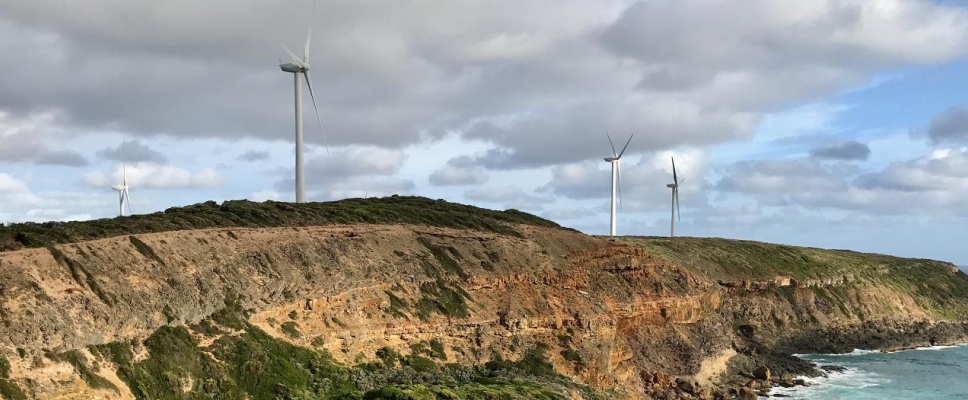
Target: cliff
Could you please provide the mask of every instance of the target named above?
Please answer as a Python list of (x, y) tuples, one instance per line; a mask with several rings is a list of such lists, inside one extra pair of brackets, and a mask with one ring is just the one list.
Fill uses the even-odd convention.
[(943, 262), (715, 239), (596, 238), (517, 211), (500, 212), (417, 198), (387, 198), (301, 205), (244, 202), (208, 203), (146, 216), (78, 223), (0, 227), (0, 289), (0, 394), (7, 398), (77, 399), (100, 398), (296, 398), (649, 398), (658, 394), (700, 398), (727, 398), (745, 393), (736, 389), (756, 367), (769, 366), (776, 373), (819, 373), (789, 353), (849, 351), (856, 348), (892, 348), (959, 341), (968, 336), (968, 276)]

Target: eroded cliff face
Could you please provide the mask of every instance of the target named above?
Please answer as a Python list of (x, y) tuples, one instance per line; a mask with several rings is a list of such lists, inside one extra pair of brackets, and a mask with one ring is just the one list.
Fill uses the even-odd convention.
[[(936, 322), (939, 314), (905, 292), (854, 277), (836, 276), (811, 281), (781, 276), (730, 281), (696, 271), (640, 247), (555, 228), (518, 226), (521, 237), (476, 231), (400, 225), (196, 230), (120, 237), (57, 246), (0, 253), (0, 345), (11, 366), (8, 379), (34, 398), (131, 398), (135, 396), (107, 358), (92, 348), (109, 343), (132, 343), (134, 360), (150, 357), (141, 342), (164, 326), (194, 325), (226, 307), (227, 301), (249, 310), (248, 321), (274, 337), (302, 347), (328, 351), (338, 361), (348, 365), (378, 361), (377, 352), (386, 348), (404, 354), (433, 341), (441, 359), (466, 365), (478, 365), (494, 359), (516, 359), (540, 345), (557, 372), (574, 378), (611, 398), (646, 398), (656, 385), (655, 370), (678, 376), (698, 376), (706, 385), (717, 380), (734, 354), (764, 344), (803, 348), (804, 332), (856, 326), (885, 319), (903, 327)], [(178, 381), (187, 394), (200, 384), (189, 376)], [(96, 389), (91, 374), (111, 382), (116, 389)], [(217, 340), (195, 328), (192, 332), (204, 346)], [(84, 359), (72, 362), (63, 353)], [(238, 335), (229, 328), (220, 335)]]

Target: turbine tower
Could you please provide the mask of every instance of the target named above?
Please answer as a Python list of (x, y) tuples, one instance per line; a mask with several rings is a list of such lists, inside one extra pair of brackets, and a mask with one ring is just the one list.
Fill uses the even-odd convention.
[[(303, 153), (303, 124), (302, 109), (301, 76), (305, 76), (305, 80), (310, 94), (321, 131), (322, 127), (321, 120), (315, 100), (311, 81), (309, 60), (311, 33), (311, 28), (306, 40), (303, 58), (298, 57), (284, 45), (281, 46), (291, 58), (292, 62), (279, 64), (282, 71), (293, 74), (294, 78), (295, 110), (295, 180), (296, 202), (301, 203), (305, 202), (305, 183)], [(329, 152), (328, 144), (326, 144), (327, 153)], [(324, 144), (326, 142), (325, 135), (323, 135)]]
[(621, 198), (620, 179), (620, 160), (627, 148), (633, 136), (630, 136), (626, 144), (623, 148), (621, 152), (617, 152), (608, 134), (606, 134), (613, 152), (613, 156), (604, 158), (604, 160), (611, 163), (611, 195), (610, 232), (610, 236), (616, 236), (616, 192), (617, 190), (619, 205), (620, 205)]
[(129, 215), (131, 214), (130, 201), (128, 193), (129, 187), (126, 180), (126, 171), (125, 148), (125, 143), (122, 141), (122, 159), (123, 169), (122, 184), (112, 186), (112, 189), (118, 192), (119, 196), (119, 216), (124, 217), (125, 215), (124, 210), (125, 204), (127, 204)]
[(680, 185), (684, 180), (679, 180), (677, 175), (673, 156), (672, 161), (673, 178), (674, 182), (665, 186), (672, 189), (672, 197), (671, 224), (670, 237), (675, 237), (675, 226), (677, 214), (681, 223), (681, 213), (679, 210), (679, 194), (678, 189)]

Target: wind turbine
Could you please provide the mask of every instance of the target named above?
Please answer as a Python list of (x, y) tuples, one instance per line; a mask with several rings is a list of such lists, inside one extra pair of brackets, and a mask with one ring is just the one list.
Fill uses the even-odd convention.
[(123, 140), (122, 145), (122, 159), (123, 169), (122, 184), (112, 186), (112, 190), (118, 191), (119, 197), (119, 216), (123, 217), (125, 216), (124, 211), (125, 204), (127, 203), (129, 215), (131, 214), (130, 201), (128, 193), (129, 187), (126, 180), (126, 171), (125, 148), (125, 144)]
[[(296, 202), (301, 203), (305, 202), (305, 185), (303, 155), (303, 120), (302, 113), (301, 76), (304, 75), (321, 131), (322, 127), (321, 120), (315, 100), (311, 81), (309, 60), (311, 33), (311, 27), (305, 45), (304, 54), (302, 60), (298, 57), (284, 45), (281, 46), (291, 58), (292, 62), (283, 64), (280, 59), (280, 67), (282, 71), (294, 74), (295, 112), (295, 180)], [(325, 135), (323, 135), (324, 145), (326, 142)], [(326, 144), (327, 153), (329, 153), (328, 144)]]
[(665, 186), (672, 189), (672, 203), (671, 226), (670, 237), (675, 237), (675, 230), (676, 216), (678, 215), (681, 223), (681, 213), (679, 210), (679, 195), (678, 188), (685, 180), (678, 180), (674, 161), (674, 157), (672, 157), (673, 178), (674, 182)]
[(610, 232), (610, 236), (616, 236), (616, 191), (618, 192), (619, 206), (621, 200), (620, 177), (620, 160), (627, 148), (633, 136), (630, 136), (626, 144), (623, 148), (621, 152), (617, 152), (608, 134), (606, 134), (613, 152), (613, 156), (604, 158), (604, 160), (611, 163), (612, 172), (611, 177), (611, 197)]

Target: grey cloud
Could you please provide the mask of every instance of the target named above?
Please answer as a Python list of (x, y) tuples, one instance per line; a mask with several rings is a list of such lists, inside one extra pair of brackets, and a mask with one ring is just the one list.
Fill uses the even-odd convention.
[(893, 163), (883, 170), (858, 177), (857, 183), (859, 187), (867, 189), (881, 189), (908, 192), (919, 192), (938, 191), (942, 192), (959, 191), (968, 191), (968, 150), (943, 150), (929, 156), (914, 160)]
[[(413, 7), (385, 0), (372, 2), (320, 2), (314, 16), (313, 73), (325, 133), (331, 144), (368, 144), (394, 149), (468, 127), (473, 121), (505, 120), (499, 131), (468, 132), (464, 136), (492, 142), (500, 149), (480, 162), (495, 168), (517, 168), (579, 161), (598, 157), (597, 137), (607, 130), (619, 134), (642, 133), (636, 151), (719, 142), (749, 135), (763, 109), (837, 92), (883, 69), (906, 64), (944, 61), (963, 53), (966, 20), (961, 9), (921, 1), (901, 0), (896, 13), (834, 1), (796, 8), (749, 0), (725, 3), (653, 1), (627, 6), (625, 0), (562, 2), (549, 0), (467, 3), (439, 0)], [(10, 56), (0, 60), (0, 109), (21, 114), (63, 108), (73, 128), (121, 131), (142, 136), (254, 138), (292, 141), (292, 79), (273, 64), (282, 53), (279, 42), (299, 49), (309, 24), (308, 6), (281, 2), (167, 1), (146, 11), (143, 4), (95, 0), (80, 6), (43, 1), (7, 2), (0, 9), (0, 53)], [(307, 142), (323, 143), (311, 111), (306, 109)], [(873, 35), (857, 21), (886, 20)]]
[[(383, 197), (396, 194), (401, 195), (406, 195), (411, 194), (415, 186), (414, 182), (408, 179), (402, 179), (390, 177), (380, 177), (375, 179), (359, 180), (350, 179), (338, 182), (334, 182), (327, 185), (310, 191), (309, 197), (317, 201), (328, 201), (346, 198), (361, 198), (365, 196), (372, 197)], [(293, 188), (289, 188), (290, 193)]]
[(490, 169), (530, 168), (599, 158), (612, 155), (605, 133), (615, 138), (626, 138), (634, 134), (626, 155), (687, 144), (709, 144), (746, 135), (755, 124), (758, 117), (750, 113), (704, 110), (691, 104), (673, 101), (666, 102), (627, 104), (610, 100), (583, 104), (556, 112), (522, 119), (505, 128), (489, 122), (476, 124), (464, 134), (466, 138), (490, 141), (500, 146), (476, 158), (478, 163)]
[(242, 154), (238, 157), (238, 161), (239, 160), (247, 162), (252, 162), (268, 160), (270, 157), (269, 151), (249, 151)]
[(506, 208), (512, 208), (522, 210), (541, 210), (545, 204), (553, 202), (553, 198), (546, 196), (540, 196), (529, 193), (520, 187), (515, 185), (510, 186), (496, 187), (480, 187), (469, 190), (464, 193), (464, 197), (472, 201), (497, 204), (501, 204)]
[(452, 169), (445, 166), (433, 172), (429, 177), (429, 182), (436, 186), (458, 186), (483, 184), (488, 181), (488, 177), (483, 170)]
[(486, 183), (489, 179), (488, 175), (484, 169), (475, 165), (473, 158), (466, 156), (458, 156), (447, 161), (445, 165), (432, 172), (428, 179), (431, 184), (437, 186), (454, 186), (477, 185)]
[[(403, 165), (404, 157), (402, 151), (368, 147), (354, 147), (334, 151), (330, 154), (313, 157), (306, 164), (305, 169), (307, 190), (329, 190), (335, 187), (356, 188), (362, 188), (363, 182), (375, 179), (386, 179), (396, 174)], [(292, 168), (280, 168), (272, 173), (280, 176), (275, 185), (275, 189), (281, 192), (292, 192), (294, 185), (294, 172)]]
[(115, 147), (104, 149), (97, 152), (98, 156), (105, 159), (119, 162), (124, 161), (132, 163), (143, 162), (150, 162), (159, 164), (163, 164), (167, 162), (167, 157), (162, 153), (149, 147), (140, 141), (139, 140), (128, 141)]
[(856, 141), (848, 141), (810, 149), (810, 155), (815, 158), (852, 161), (853, 160), (865, 160), (870, 157), (871, 151), (867, 145)]
[(843, 190), (848, 186), (842, 175), (836, 173), (834, 167), (822, 165), (814, 159), (800, 158), (801, 159), (741, 161), (733, 164), (725, 170), (726, 175), (716, 184), (718, 189), (729, 192), (737, 192), (753, 195), (778, 195), (783, 196), (815, 191), (828, 191)]
[(11, 162), (29, 162), (41, 165), (68, 166), (73, 167), (85, 166), (90, 163), (83, 155), (69, 150), (52, 150), (30, 138), (23, 139), (16, 137), (4, 138), (1, 146), (0, 144), (0, 162), (4, 161)]
[[(665, 186), (672, 181), (670, 161), (665, 154), (651, 154), (638, 160), (623, 158), (621, 169), (621, 205), (623, 210), (632, 211), (649, 211), (666, 210), (670, 205), (670, 189)], [(552, 167), (552, 179), (538, 189), (538, 193), (545, 193), (577, 200), (599, 199), (605, 201), (603, 209), (607, 211), (606, 201), (610, 199), (611, 189), (610, 169), (607, 162), (586, 162)], [(702, 178), (703, 174), (701, 155), (695, 153), (685, 152), (677, 157), (677, 171), (680, 179), (685, 181), (681, 187), (680, 199), (683, 207), (702, 207), (706, 202), (705, 184)]]
[(43, 153), (36, 157), (35, 162), (39, 164), (49, 165), (70, 166), (76, 167), (89, 165), (89, 161), (84, 157), (76, 152), (68, 151), (52, 151)]
[(968, 141), (968, 108), (956, 106), (940, 113), (933, 118), (928, 128), (927, 134), (932, 141), (936, 143), (941, 142), (959, 142)]

